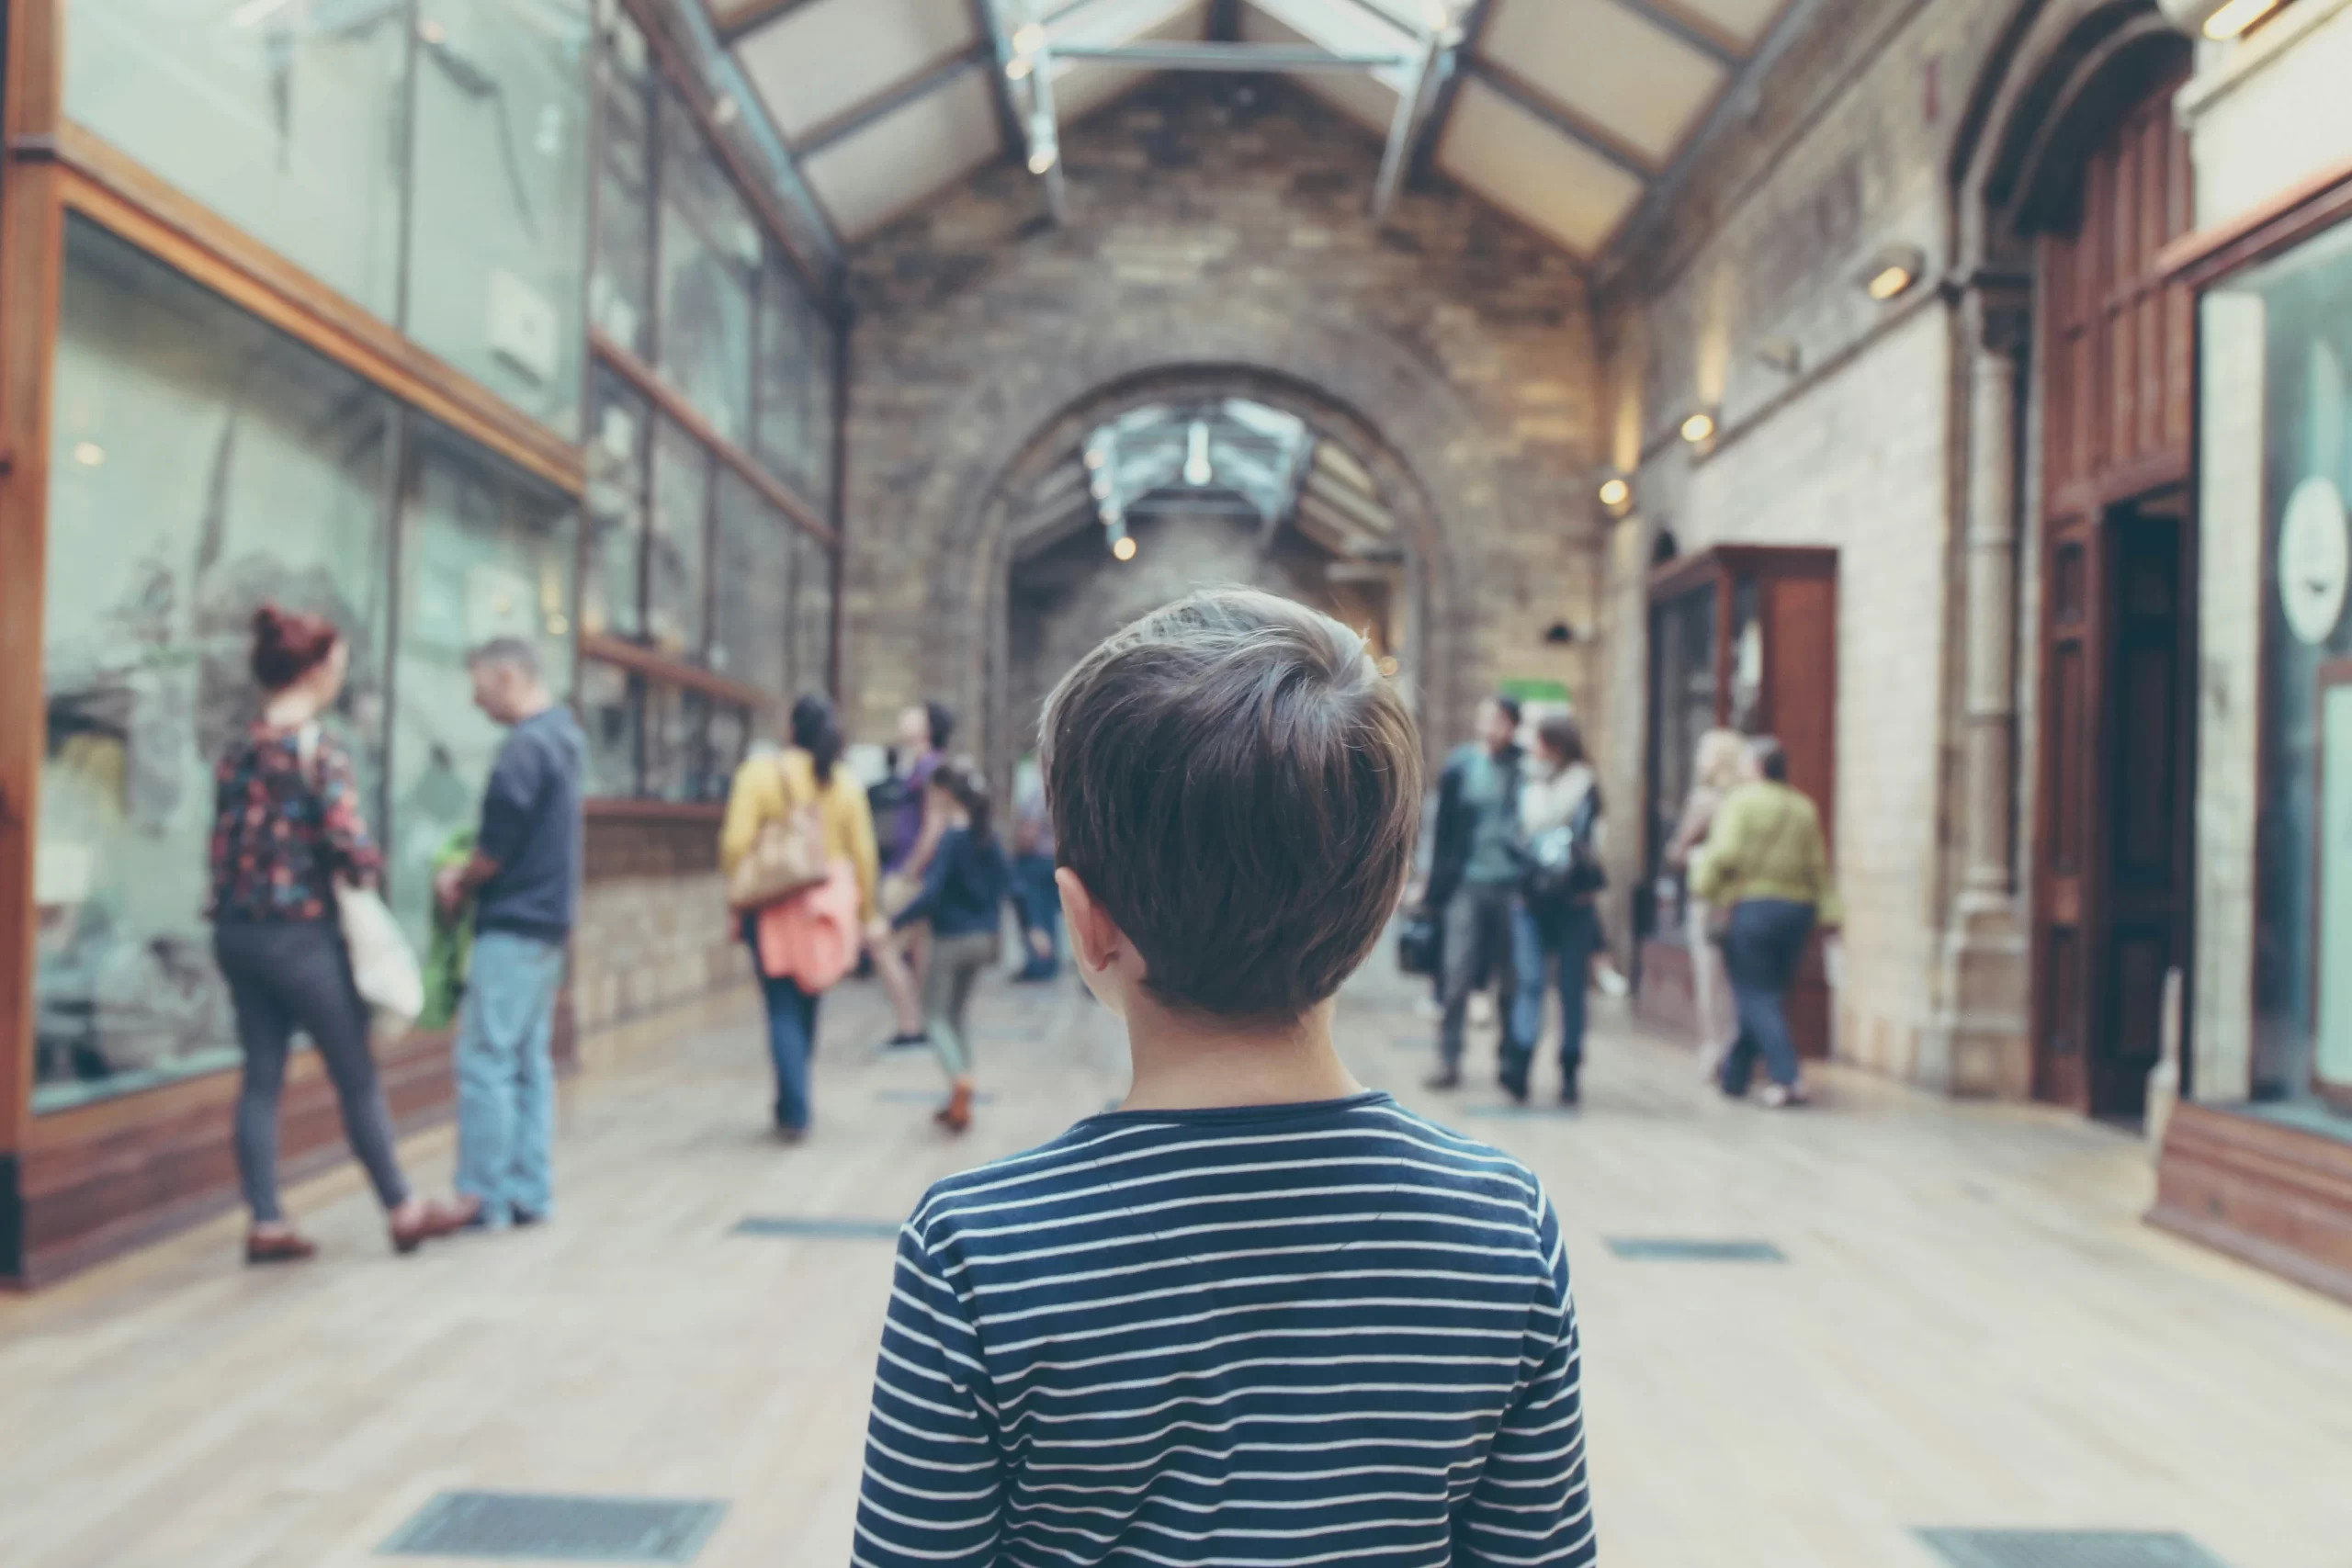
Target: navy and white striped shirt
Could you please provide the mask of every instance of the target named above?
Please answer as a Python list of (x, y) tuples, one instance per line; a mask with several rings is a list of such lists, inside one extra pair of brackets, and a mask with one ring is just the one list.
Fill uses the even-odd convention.
[(1086, 1120), (1052, 1144), (939, 1183), (904, 1227), (878, 1369), (854, 1562), (866, 1566), (1137, 1564), (1239, 1568), (1314, 1564), (1583, 1566), (1595, 1561), (1579, 1393), (1580, 1348), (1557, 1215), (1534, 1176), (1501, 1152), (1446, 1132), (1377, 1093), (1326, 1103), (1211, 1111), (1118, 1112)]

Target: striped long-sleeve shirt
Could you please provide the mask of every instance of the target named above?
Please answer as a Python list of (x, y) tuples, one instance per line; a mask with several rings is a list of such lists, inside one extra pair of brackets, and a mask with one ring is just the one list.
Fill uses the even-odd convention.
[(1132, 1564), (1263, 1568), (1278, 1565), (1586, 1565), (1595, 1561), (1579, 1393), (1579, 1344), (1558, 1219), (1538, 1181), (1518, 1162), (1370, 1094), (1317, 1105), (1100, 1115), (1042, 1148), (949, 1179), (933, 1188), (903, 1230), (874, 1399), (854, 1562), (869, 1568)]

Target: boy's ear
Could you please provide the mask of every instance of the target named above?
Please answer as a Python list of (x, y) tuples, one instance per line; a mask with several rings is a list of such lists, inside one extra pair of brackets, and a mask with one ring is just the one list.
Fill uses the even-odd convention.
[(1127, 941), (1114, 920), (1073, 871), (1065, 867), (1056, 871), (1056, 881), (1060, 893), (1074, 954), (1083, 972), (1100, 975), (1109, 970), (1127, 949)]

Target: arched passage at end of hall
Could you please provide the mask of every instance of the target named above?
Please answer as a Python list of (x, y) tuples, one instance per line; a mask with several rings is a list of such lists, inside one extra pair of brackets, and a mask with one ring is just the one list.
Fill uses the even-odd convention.
[(1128, 312), (1078, 352), (1027, 362), (1009, 354), (1005, 379), (969, 393), (944, 435), (942, 457), (928, 473), (916, 500), (922, 535), (936, 540), (921, 665), (927, 688), (984, 720), (985, 735), (974, 738), (1000, 780), (1007, 776), (1018, 724), (1002, 707), (1015, 509), (1006, 500), (1079, 444), (1086, 428), (1123, 408), (1170, 397), (1246, 397), (1294, 414), (1349, 453), (1370, 475), (1405, 547), (1407, 633), (1397, 649), (1432, 756), (1457, 735), (1466, 718), (1470, 681), (1488, 662), (1487, 633), (1476, 612), (1475, 551), (1464, 539), (1471, 526), (1488, 536), (1528, 526), (1512, 487), (1495, 470), (1478, 418), (1437, 369), (1382, 335), (1347, 323), (1297, 317), (1275, 341), (1254, 341), (1244, 326), (1206, 324), (1186, 313)]
[[(1296, 380), (1249, 367), (1199, 366), (1133, 376), (1065, 411), (1034, 436), (989, 498), (982, 532), (994, 549), (987, 563), (1003, 603), (989, 617), (985, 685), (990, 761), (1000, 765), (1030, 744), (1043, 695), (1083, 650), (1126, 621), (1195, 587), (1233, 581), (1297, 598), (1364, 630), (1378, 652), (1395, 656), (1396, 677), (1420, 712), (1432, 747), (1451, 737), (1451, 717), (1430, 700), (1455, 659), (1430, 604), (1437, 525), (1425, 493), (1397, 458), (1362, 420)], [(1270, 519), (1229, 517), (1178, 499), (1132, 521), (1140, 555), (1123, 561), (1112, 555), (1092, 499), (1075, 482), (1082, 447), (1093, 432), (1159, 413), (1182, 422), (1235, 402), (1297, 420), (1304, 428), (1299, 491), (1285, 512)], [(1319, 547), (1302, 523), (1335, 471), (1352, 476), (1369, 525), (1364, 555)]]
[(2016, 998), (2020, 1017), (1995, 1050), (2004, 1063), (1990, 1088), (2054, 1100), (2100, 1116), (2136, 1117), (2162, 1032), (2167, 970), (2186, 966), (2191, 913), (2190, 810), (2196, 593), (2189, 457), (2190, 310), (2156, 267), (2156, 254), (2193, 223), (2187, 144), (2170, 115), (2170, 95), (2191, 69), (2191, 44), (2146, 0), (2031, 0), (2019, 6), (1970, 104), (1952, 157), (1956, 276), (1967, 285), (1969, 472), (1966, 526), (1966, 863), (1955, 920), (1961, 972), (1947, 979), (1953, 1007), (1965, 1014), (1988, 994)]

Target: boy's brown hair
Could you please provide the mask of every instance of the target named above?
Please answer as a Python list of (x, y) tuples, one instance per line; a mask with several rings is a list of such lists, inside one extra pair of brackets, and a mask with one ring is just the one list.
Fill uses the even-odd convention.
[(1396, 907), (1411, 860), (1422, 795), (1420, 748), (1412, 717), (1354, 631), (1302, 605), (1255, 591), (1221, 588), (1175, 602), (1106, 639), (1063, 679), (1045, 705), (1039, 753), (1062, 864), (1073, 871), (1137, 949), (1153, 995), (1180, 1010), (1238, 1021), (1288, 1021), (1328, 998), (1369, 953)]

